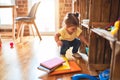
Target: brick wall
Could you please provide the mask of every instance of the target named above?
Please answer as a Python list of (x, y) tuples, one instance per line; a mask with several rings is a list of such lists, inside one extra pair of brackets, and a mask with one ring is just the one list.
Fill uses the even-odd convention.
[[(64, 17), (67, 12), (71, 12), (72, 10), (72, 0), (59, 0), (59, 12), (60, 16), (59, 14), (59, 19), (60, 23), (59, 21), (60, 26), (60, 28)], [(17, 11), (17, 16), (26, 16), (28, 12), (28, 0), (16, 0), (16, 5), (18, 6)]]
[[(72, 0), (59, 0), (59, 23), (60, 27), (59, 25), (60, 29), (62, 26), (61, 27), (63, 19), (67, 12), (71, 12), (72, 10)], [(28, 0), (16, 0), (16, 4), (18, 7), (16, 11), (17, 11), (17, 16), (26, 16), (28, 13)], [(24, 32), (29, 32), (27, 31), (26, 31)]]
[(17, 16), (26, 16), (28, 13), (28, 0), (16, 0), (16, 4), (18, 7), (16, 11), (17, 11)]
[[(28, 0), (16, 0), (16, 4), (18, 7), (16, 10), (17, 13), (17, 17), (23, 16), (27, 16), (28, 14)], [(24, 36), (27, 35), (31, 34), (29, 32), (29, 27), (25, 27), (24, 32)], [(18, 28), (20, 26), (17, 25), (16, 27)]]
[(59, 12), (60, 16), (59, 14), (59, 22), (60, 20), (59, 24), (61, 28), (63, 26), (61, 26), (64, 16), (65, 16), (67, 12), (72, 12), (72, 0), (59, 0)]

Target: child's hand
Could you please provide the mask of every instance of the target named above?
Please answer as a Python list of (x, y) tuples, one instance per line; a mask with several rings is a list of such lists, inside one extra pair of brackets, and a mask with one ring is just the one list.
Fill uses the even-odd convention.
[(58, 40), (57, 43), (58, 46), (62, 46), (62, 41)]

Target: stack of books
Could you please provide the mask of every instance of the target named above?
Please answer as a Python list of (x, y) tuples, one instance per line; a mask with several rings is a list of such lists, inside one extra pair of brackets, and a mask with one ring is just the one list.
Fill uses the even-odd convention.
[(49, 73), (53, 71), (57, 68), (61, 66), (65, 61), (65, 60), (59, 57), (55, 57), (55, 58), (50, 59), (40, 63), (41, 64), (37, 67), (38, 69), (46, 72)]

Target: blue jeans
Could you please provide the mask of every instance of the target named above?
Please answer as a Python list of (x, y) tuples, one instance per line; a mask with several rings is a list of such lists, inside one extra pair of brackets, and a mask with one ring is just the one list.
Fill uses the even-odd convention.
[(61, 55), (65, 55), (66, 51), (71, 47), (73, 47), (72, 52), (73, 53), (77, 53), (81, 43), (79, 39), (75, 38), (73, 41), (61, 40), (63, 44), (61, 47), (60, 52)]

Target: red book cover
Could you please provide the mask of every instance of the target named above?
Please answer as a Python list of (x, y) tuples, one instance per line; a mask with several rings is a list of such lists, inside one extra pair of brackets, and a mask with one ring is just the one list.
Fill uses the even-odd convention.
[(46, 61), (40, 63), (40, 65), (45, 67), (49, 69), (51, 69), (59, 65), (60, 65), (66, 61), (64, 60), (63, 59), (59, 57), (55, 57), (55, 58), (50, 59)]

